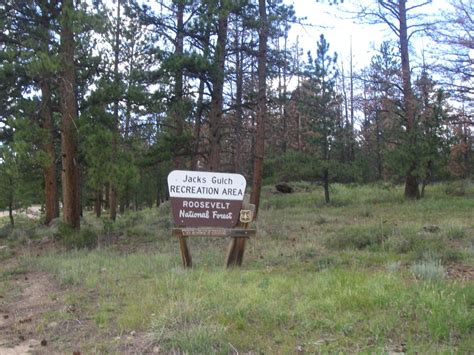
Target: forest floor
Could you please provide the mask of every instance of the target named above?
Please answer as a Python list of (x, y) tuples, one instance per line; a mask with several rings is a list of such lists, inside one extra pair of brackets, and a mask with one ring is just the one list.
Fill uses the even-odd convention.
[(0, 354), (177, 353), (309, 353), (333, 351), (405, 353), (474, 352), (474, 189), (471, 182), (429, 185), (426, 198), (419, 201), (404, 201), (402, 188), (385, 185), (362, 186), (333, 185), (331, 205), (323, 204), (321, 186), (295, 182), (296, 193), (278, 195), (269, 186), (264, 189), (257, 237), (249, 240), (242, 268), (227, 270), (223, 267), (228, 239), (200, 238), (189, 240), (194, 266), (190, 271), (182, 269), (177, 241), (170, 236), (171, 227), (169, 205), (123, 215), (114, 223), (85, 214), (80, 233), (72, 234), (57, 223), (49, 229), (30, 219), (18, 216), (14, 230), (8, 226), (8, 217), (0, 220)]

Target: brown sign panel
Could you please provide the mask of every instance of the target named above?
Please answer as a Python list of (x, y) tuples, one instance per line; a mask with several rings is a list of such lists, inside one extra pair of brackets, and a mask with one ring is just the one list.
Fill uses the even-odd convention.
[(208, 227), (231, 228), (236, 226), (239, 220), (239, 213), (242, 207), (242, 201), (244, 196), (246, 184), (245, 178), (241, 175), (235, 174), (187, 171), (175, 170), (168, 175), (168, 186), (170, 194), (172, 213), (174, 221), (177, 226), (192, 227)]
[(239, 212), (242, 206), (242, 201), (234, 200), (223, 200), (175, 198), (171, 198), (171, 204), (173, 219), (176, 225), (190, 227), (216, 227), (229, 228), (233, 227), (237, 224), (239, 217)]

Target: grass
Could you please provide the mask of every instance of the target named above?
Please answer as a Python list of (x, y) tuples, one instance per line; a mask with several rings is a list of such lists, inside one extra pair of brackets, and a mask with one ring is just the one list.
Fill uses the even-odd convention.
[[(218, 265), (183, 272), (174, 257), (145, 254), (120, 256), (104, 251), (91, 252), (75, 252), (61, 257), (55, 256), (43, 258), (38, 265), (52, 272), (66, 285), (76, 285), (95, 290), (100, 300), (97, 304), (87, 304), (87, 299), (75, 300), (88, 308), (99, 328), (117, 327), (119, 334), (137, 330), (151, 332), (155, 340), (167, 349), (177, 349), (191, 353), (228, 352), (232, 346), (243, 351), (252, 351), (268, 353), (282, 353), (293, 352), (297, 346), (304, 346), (307, 351), (328, 351), (355, 349), (359, 351), (383, 351), (389, 343), (412, 341), (413, 350), (427, 351), (435, 345), (448, 348), (459, 344), (451, 343), (452, 333), (468, 338), (473, 330), (474, 316), (471, 311), (474, 299), (474, 289), (467, 285), (429, 283), (413, 280), (408, 282), (403, 274), (361, 270), (330, 265), (320, 272), (282, 269), (250, 269), (225, 271)], [(327, 339), (323, 344), (313, 345), (322, 339)]]
[[(257, 237), (249, 240), (242, 269), (228, 270), (223, 269), (227, 240), (211, 238), (190, 239), (195, 268), (185, 271), (181, 267), (177, 242), (170, 237), (169, 205), (120, 216), (115, 224), (88, 216), (84, 222), (88, 235), (96, 235), (99, 240), (111, 240), (95, 250), (73, 250), (52, 253), (38, 258), (23, 258), (24, 267), (43, 269), (53, 274), (69, 292), (68, 303), (77, 305), (98, 330), (102, 350), (117, 350), (113, 337), (136, 331), (146, 335), (165, 352), (208, 353), (253, 352), (257, 353), (334, 352), (391, 352), (402, 346), (408, 352), (474, 352), (474, 281), (457, 282), (447, 277), (446, 270), (452, 262), (474, 267), (474, 222), (472, 218), (474, 203), (470, 191), (440, 184), (427, 188), (427, 197), (419, 201), (404, 201), (401, 187), (381, 185), (365, 186), (333, 185), (331, 205), (323, 204), (322, 187), (306, 183), (296, 183), (296, 193), (290, 195), (274, 194), (269, 186), (264, 188)], [(98, 349), (95, 345), (84, 340), (83, 349)], [(49, 314), (49, 322), (62, 315)]]

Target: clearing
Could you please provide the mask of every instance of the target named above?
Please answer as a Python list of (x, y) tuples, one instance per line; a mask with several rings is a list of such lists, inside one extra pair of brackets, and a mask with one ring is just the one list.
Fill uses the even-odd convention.
[(474, 192), (471, 184), (460, 193), (450, 183), (429, 186), (426, 198), (420, 201), (404, 201), (401, 188), (384, 185), (365, 186), (333, 185), (332, 204), (323, 205), (321, 187), (305, 183), (295, 183), (296, 193), (279, 194), (266, 187), (258, 226), (259, 234), (248, 243), (243, 268), (230, 270), (223, 269), (227, 240), (211, 238), (190, 239), (190, 246), (195, 267), (191, 270), (181, 268), (178, 243), (169, 235), (171, 227), (169, 205), (125, 214), (114, 224), (87, 214), (80, 233), (74, 234), (60, 227), (45, 228), (30, 220), (18, 218), (17, 226), (12, 230), (5, 224), (0, 230), (0, 354), (43, 353), (184, 353), (311, 353), (323, 351), (364, 352), (474, 352)]

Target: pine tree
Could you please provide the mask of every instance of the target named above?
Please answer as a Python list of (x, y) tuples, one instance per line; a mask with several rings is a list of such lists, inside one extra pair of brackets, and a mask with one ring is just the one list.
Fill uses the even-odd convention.
[(340, 99), (335, 91), (336, 80), (338, 73), (336, 68), (337, 58), (336, 54), (331, 55), (329, 52), (329, 45), (324, 36), (322, 34), (317, 44), (316, 56), (314, 60), (309, 51), (308, 56), (308, 63), (305, 72), (305, 81), (301, 84), (298, 102), (298, 109), (299, 113), (305, 116), (308, 126), (307, 138), (310, 152), (318, 157), (321, 163), (321, 176), (323, 183), (326, 204), (330, 202), (329, 186), (331, 165), (335, 158), (335, 139), (340, 117), (339, 107)]
[(75, 12), (74, 5), (72, 0), (64, 0), (62, 3), (60, 19), (61, 28), (60, 33), (60, 39), (61, 43), (59, 52), (61, 67), (60, 78), (60, 100), (61, 122), (61, 145), (62, 167), (63, 212), (63, 219), (64, 223), (74, 229), (80, 229), (80, 213), (78, 203), (80, 199), (78, 181), (77, 150), (76, 124), (77, 114), (76, 87), (76, 78), (74, 58), (75, 49), (74, 30), (74, 26), (73, 21)]

